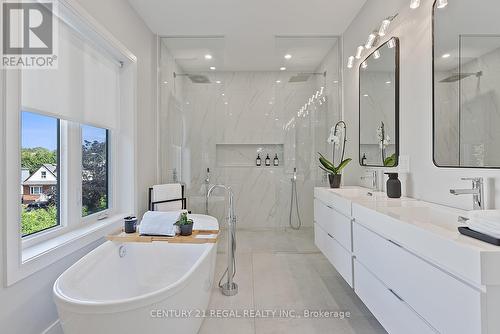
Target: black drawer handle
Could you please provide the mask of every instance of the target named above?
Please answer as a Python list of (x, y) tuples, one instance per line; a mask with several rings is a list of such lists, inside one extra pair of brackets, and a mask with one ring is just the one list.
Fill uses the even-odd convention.
[(334, 236), (329, 233), (326, 234), (331, 238), (334, 239)]
[(403, 302), (405, 301), (393, 290), (389, 288), (388, 290), (398, 299)]

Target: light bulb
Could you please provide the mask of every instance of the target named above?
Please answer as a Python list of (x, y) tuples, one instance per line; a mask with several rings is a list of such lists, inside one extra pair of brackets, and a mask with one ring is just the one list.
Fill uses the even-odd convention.
[(347, 64), (347, 68), (352, 68), (353, 66), (354, 60), (354, 56), (350, 56), (348, 59)]
[(396, 40), (393, 38), (391, 38), (388, 42), (388, 48), (394, 48), (396, 45)]
[(356, 59), (360, 59), (362, 55), (362, 53), (364, 49), (364, 47), (362, 46), (358, 46), (355, 57)]
[(419, 7), (420, 6), (420, 2), (422, 1), (418, 0), (411, 0), (410, 3), (410, 7), (411, 9), (415, 9)]
[(365, 45), (365, 48), (368, 49), (372, 48), (375, 42), (376, 38), (377, 37), (376, 32), (372, 32), (368, 37), (367, 41)]
[(368, 66), (366, 61), (362, 62), (361, 68), (362, 67), (364, 69), (366, 69)]
[(380, 51), (378, 50), (376, 50), (373, 54), (374, 59), (379, 59), (380, 57)]
[(387, 18), (383, 20), (380, 26), (378, 33), (379, 36), (385, 36), (387, 32), (389, 26), (391, 22), (392, 21), (388, 18)]

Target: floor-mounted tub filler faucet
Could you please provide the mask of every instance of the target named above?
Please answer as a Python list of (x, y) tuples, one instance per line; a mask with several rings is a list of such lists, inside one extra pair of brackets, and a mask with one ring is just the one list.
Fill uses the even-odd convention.
[(471, 194), (473, 195), (473, 210), (485, 210), (484, 199), (484, 182), (482, 177), (478, 177), (476, 178), (461, 178), (461, 180), (468, 181), (472, 181), (472, 189), (450, 189), (450, 193), (454, 195), (458, 195)]
[[(234, 195), (232, 191), (231, 187), (223, 185), (212, 185), (209, 189), (207, 193), (207, 198), (211, 196), (212, 193), (215, 188), (221, 188), (225, 190), (228, 194), (229, 198), (228, 221), (227, 231), (228, 239), (228, 264), (226, 270), (222, 276), (219, 281), (219, 287), (223, 295), (230, 296), (235, 296), (238, 292), (238, 285), (233, 281), (236, 271), (235, 251), (236, 249), (236, 237), (235, 233), (236, 223), (236, 217), (234, 207)], [(227, 283), (221, 284), (222, 280), (227, 274)]]
[(205, 187), (206, 191), (205, 206), (205, 214), (208, 215), (209, 213), (208, 195), (208, 193), (210, 185), (210, 168), (207, 168), (206, 171)]

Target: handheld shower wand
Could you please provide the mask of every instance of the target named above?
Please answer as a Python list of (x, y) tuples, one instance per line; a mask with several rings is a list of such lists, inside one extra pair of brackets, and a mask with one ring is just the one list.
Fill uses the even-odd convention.
[[(234, 207), (234, 195), (232, 191), (231, 187), (223, 185), (212, 185), (209, 189), (207, 193), (207, 200), (211, 195), (215, 188), (222, 188), (228, 193), (229, 197), (228, 222), (228, 265), (225, 271), (219, 281), (219, 287), (223, 295), (230, 296), (235, 296), (238, 292), (238, 286), (233, 280), (236, 273), (236, 263), (235, 259), (236, 241), (235, 229), (236, 225), (236, 217)], [(221, 284), (222, 280), (227, 274), (227, 283)]]

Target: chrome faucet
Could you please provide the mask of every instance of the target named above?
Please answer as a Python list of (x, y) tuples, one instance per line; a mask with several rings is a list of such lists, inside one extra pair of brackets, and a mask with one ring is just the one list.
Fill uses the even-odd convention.
[(473, 210), (485, 210), (484, 199), (484, 182), (482, 177), (478, 177), (476, 178), (461, 178), (461, 180), (468, 181), (472, 181), (472, 189), (450, 189), (450, 193), (454, 195), (458, 195), (471, 194), (473, 195)]
[[(222, 188), (228, 193), (229, 197), (228, 225), (228, 265), (226, 270), (219, 282), (219, 287), (224, 295), (228, 296), (232, 296), (238, 294), (238, 286), (233, 280), (236, 272), (235, 263), (236, 237), (235, 233), (236, 223), (236, 217), (234, 207), (234, 195), (231, 187), (223, 185), (212, 185), (209, 189), (207, 193), (207, 198), (211, 196), (212, 193), (215, 188)], [(221, 284), (222, 280), (227, 273), (227, 283)]]
[(373, 170), (369, 172), (372, 175), (366, 176), (361, 176), (360, 179), (363, 180), (370, 179), (372, 183), (371, 188), (373, 191), (377, 191), (379, 190), (378, 181), (378, 172), (377, 170)]

